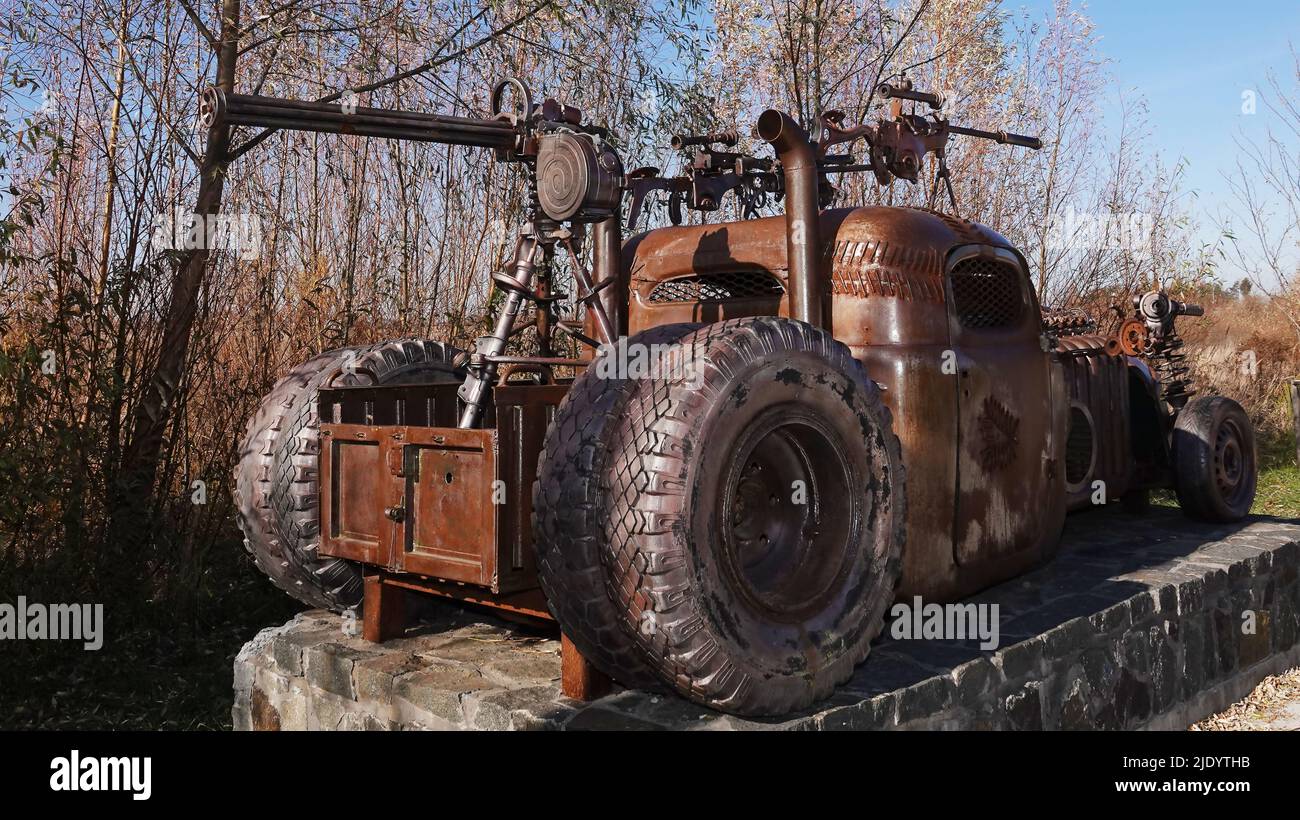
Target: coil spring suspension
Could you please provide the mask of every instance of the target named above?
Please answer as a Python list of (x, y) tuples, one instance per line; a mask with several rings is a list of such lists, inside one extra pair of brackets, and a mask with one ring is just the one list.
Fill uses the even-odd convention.
[(1195, 392), (1195, 386), (1190, 377), (1190, 366), (1183, 348), (1183, 341), (1176, 333), (1154, 344), (1148, 358), (1149, 363), (1162, 385), (1162, 396), (1167, 403), (1176, 409), (1181, 409)]
[(1145, 323), (1149, 336), (1149, 344), (1146, 351), (1148, 363), (1159, 379), (1164, 400), (1176, 410), (1180, 410), (1195, 392), (1183, 342), (1175, 327), (1175, 319), (1180, 316), (1204, 316), (1202, 306), (1172, 300), (1162, 291), (1152, 291), (1134, 299), (1135, 311), (1140, 321)]

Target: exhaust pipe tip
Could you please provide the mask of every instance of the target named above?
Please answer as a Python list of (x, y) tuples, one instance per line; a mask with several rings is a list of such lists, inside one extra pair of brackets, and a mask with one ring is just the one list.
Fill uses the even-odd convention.
[(774, 109), (767, 109), (759, 116), (756, 127), (757, 135), (766, 142), (772, 143), (779, 139), (785, 123), (790, 118), (782, 112)]
[(789, 140), (791, 136), (802, 131), (794, 120), (783, 112), (775, 109), (767, 109), (759, 116), (756, 126), (757, 135), (766, 142), (774, 144), (780, 141)]
[(755, 126), (756, 135), (771, 145), (784, 165), (788, 168), (801, 169), (816, 164), (815, 150), (808, 134), (794, 119), (784, 112), (774, 109), (768, 109), (760, 115)]

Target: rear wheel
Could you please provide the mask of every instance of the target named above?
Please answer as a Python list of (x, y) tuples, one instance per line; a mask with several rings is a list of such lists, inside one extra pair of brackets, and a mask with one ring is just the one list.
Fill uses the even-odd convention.
[(1176, 491), (1181, 508), (1188, 516), (1206, 521), (1229, 522), (1240, 520), (1249, 513), (1255, 496), (1257, 480), (1257, 464), (1253, 426), (1246, 412), (1236, 401), (1220, 396), (1206, 396), (1193, 399), (1180, 411), (1176, 421), (1173, 440)]
[(458, 350), (437, 342), (422, 340), (397, 340), (369, 346), (344, 348), (324, 352), (293, 369), (265, 398), (248, 424), (235, 471), (235, 499), (245, 547), (258, 567), (280, 588), (307, 605), (338, 611), (354, 607), (361, 601), (361, 574), (352, 562), (318, 555), (320, 528), (318, 493), (319, 424), (316, 397), (321, 388), (381, 384), (424, 383), (461, 380), (464, 374), (452, 364)]

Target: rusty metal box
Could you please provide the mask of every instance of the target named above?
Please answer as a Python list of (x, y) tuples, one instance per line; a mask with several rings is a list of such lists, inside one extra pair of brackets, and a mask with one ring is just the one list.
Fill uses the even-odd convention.
[(454, 428), (457, 406), (454, 384), (329, 389), (320, 392), (321, 442), (320, 460), (321, 553), (434, 579), (484, 587), (494, 593), (509, 593), (537, 587), (531, 528), (532, 486), (546, 429), (568, 385), (509, 384), (496, 388), (486, 428), (469, 430)]

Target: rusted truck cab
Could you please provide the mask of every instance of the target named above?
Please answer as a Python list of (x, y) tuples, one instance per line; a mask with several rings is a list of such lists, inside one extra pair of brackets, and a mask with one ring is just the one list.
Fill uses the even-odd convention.
[[(931, 211), (892, 207), (864, 207), (821, 212), (821, 263), (829, 328), (881, 386), (903, 448), (909, 494), (901, 595), (919, 595), (931, 600), (958, 597), (1014, 575), (1051, 555), (1058, 540), (1071, 492), (1086, 505), (1092, 470), (1067, 482), (1066, 447), (1071, 404), (1079, 395), (1103, 402), (1121, 429), (1128, 413), (1123, 357), (1108, 356), (1099, 337), (1072, 338), (1066, 351), (1044, 330), (1039, 305), (1022, 256), (999, 234), (981, 225)], [(788, 315), (786, 253), (781, 216), (742, 222), (660, 229), (631, 239), (625, 250), (629, 333), (672, 322), (713, 322), (750, 315)], [(1127, 451), (1127, 432), (1111, 441)]]

